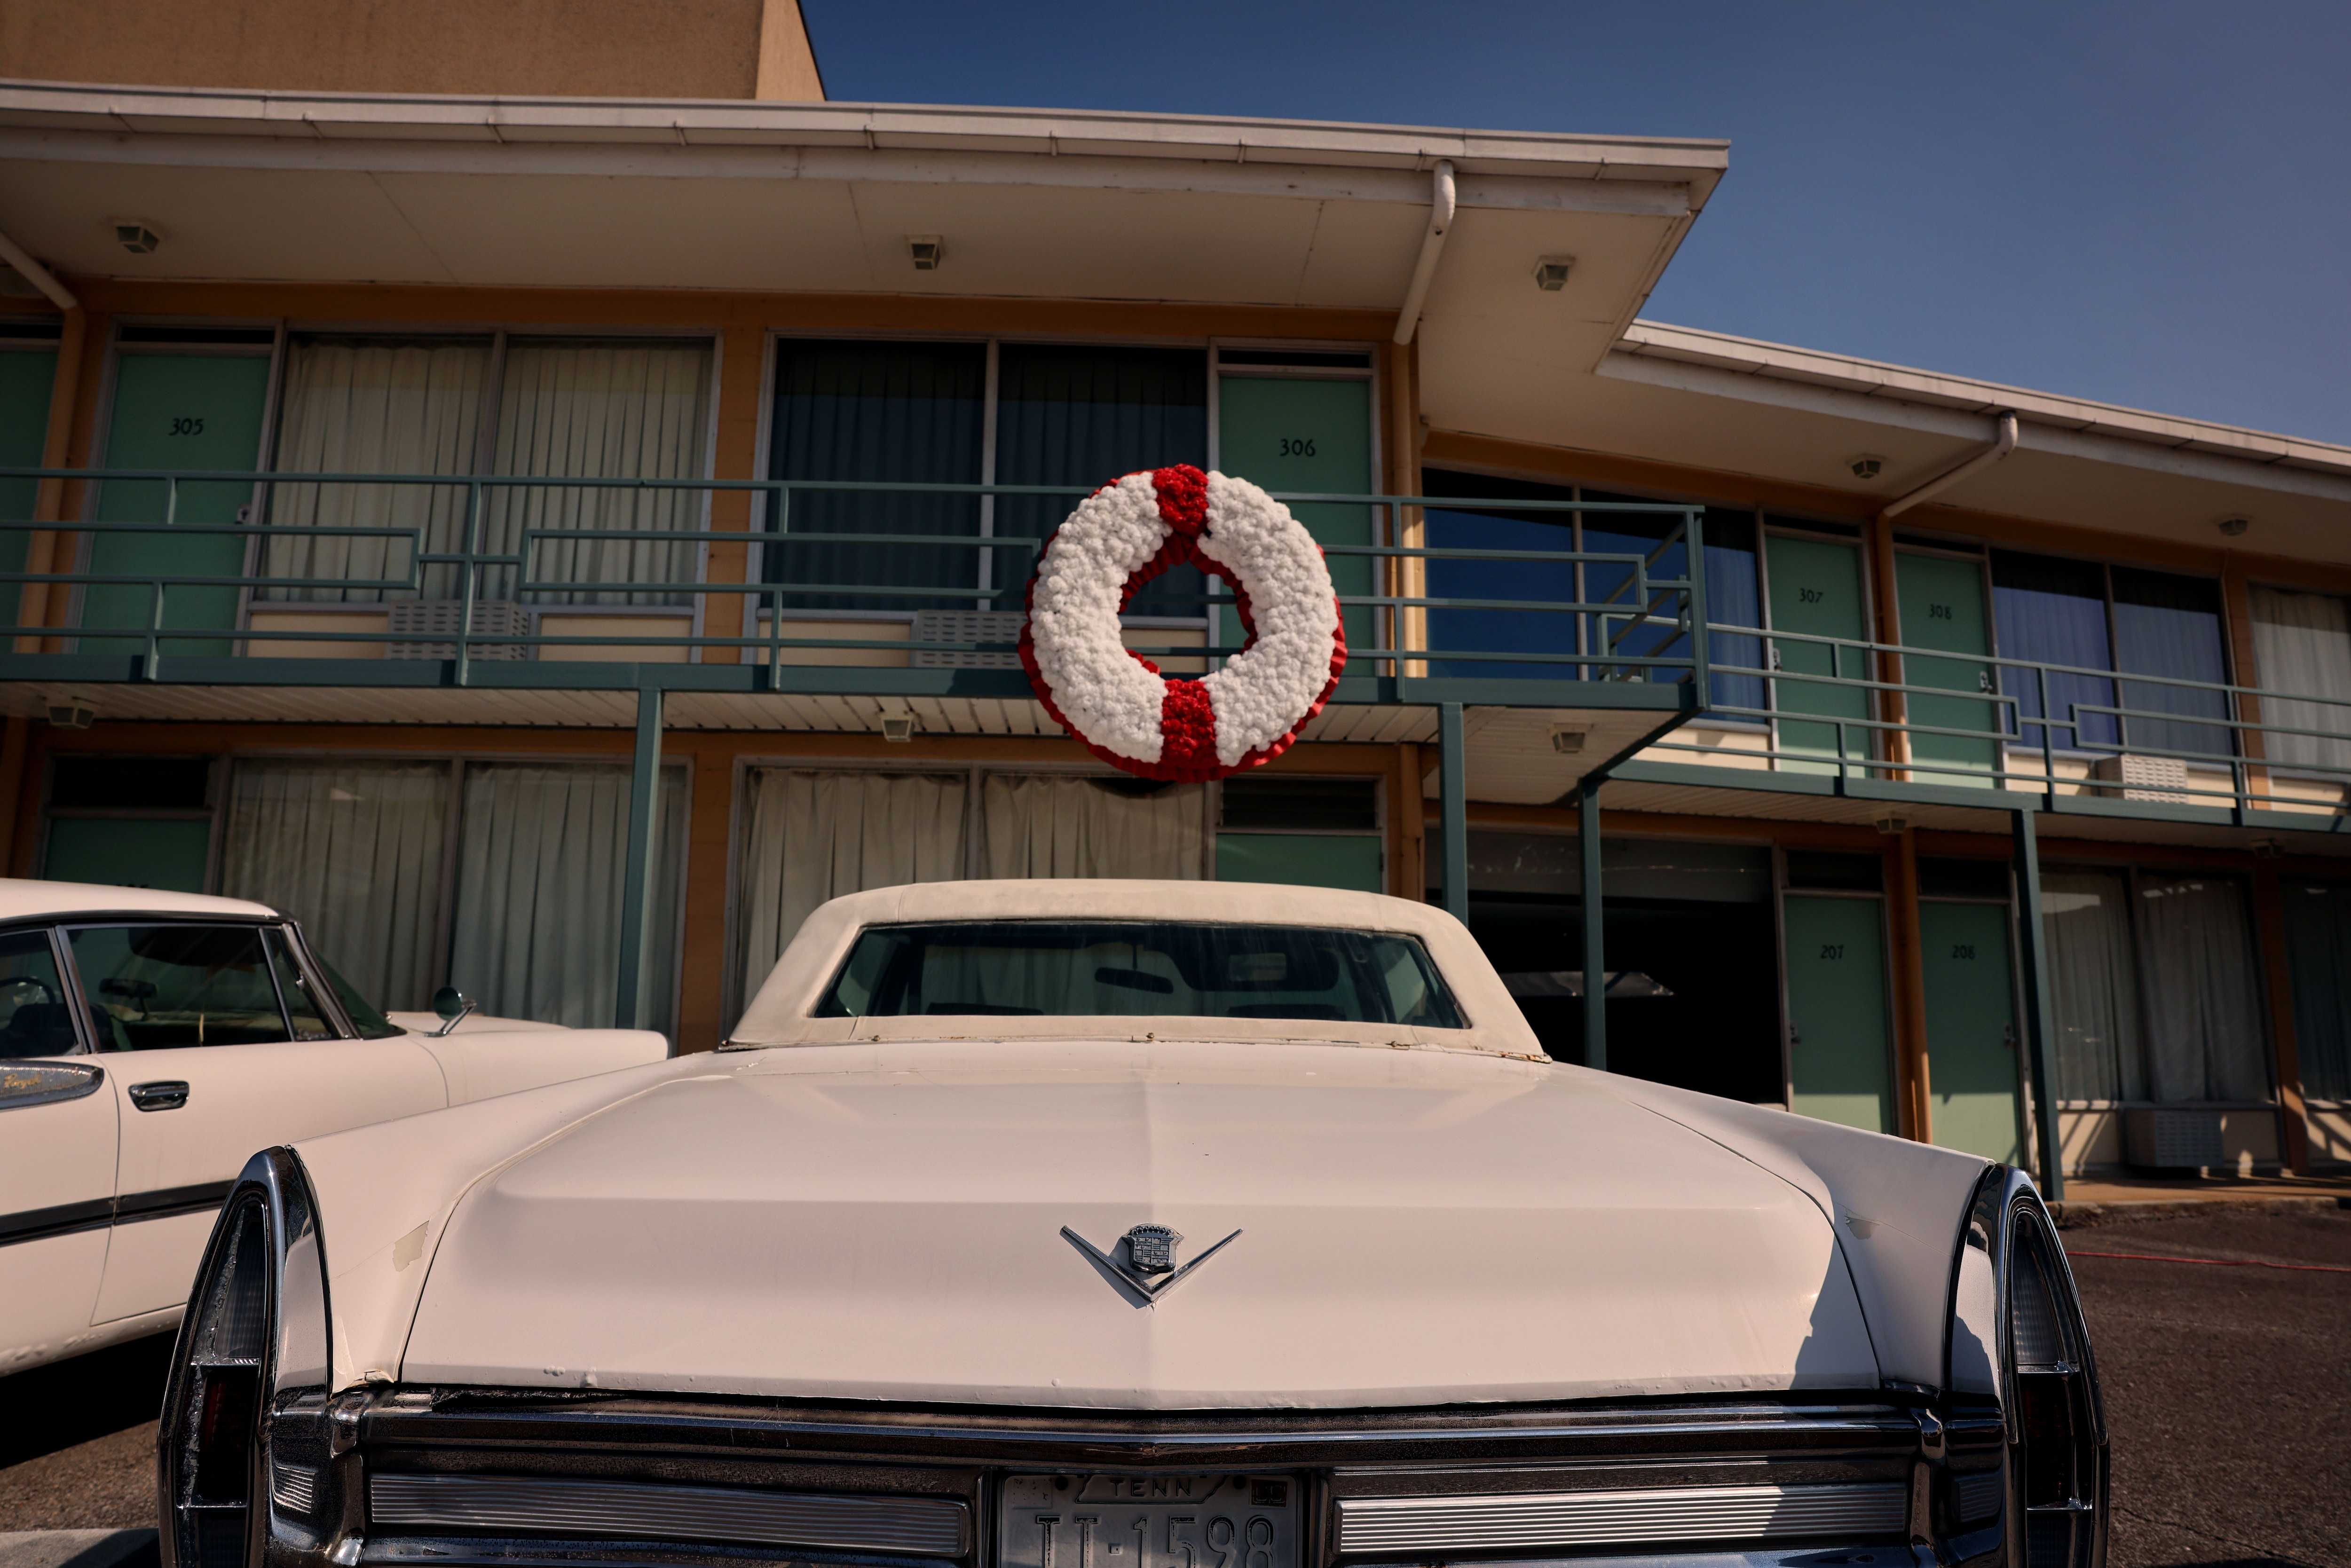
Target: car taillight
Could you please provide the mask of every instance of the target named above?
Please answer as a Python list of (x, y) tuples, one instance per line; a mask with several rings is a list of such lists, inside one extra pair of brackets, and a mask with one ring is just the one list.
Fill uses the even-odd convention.
[(2103, 1476), (2086, 1341), (2070, 1277), (2058, 1253), (2056, 1239), (2036, 1208), (2018, 1218), (2009, 1274), (2009, 1348), (2013, 1405), (2011, 1458), (2015, 1471), (2014, 1495), (2022, 1511), (2023, 1558), (2027, 1568), (2078, 1568), (2092, 1562), (2098, 1533)]
[(162, 1446), (166, 1530), (171, 1531), (178, 1562), (187, 1568), (244, 1568), (249, 1544), (264, 1362), (268, 1341), (270, 1253), (266, 1206), (256, 1197), (235, 1202), (223, 1216), (184, 1327), (169, 1416), (174, 1427)]

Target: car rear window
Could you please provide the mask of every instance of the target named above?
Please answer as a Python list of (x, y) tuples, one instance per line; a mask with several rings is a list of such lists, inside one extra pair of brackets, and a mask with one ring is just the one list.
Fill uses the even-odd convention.
[(1008, 920), (875, 925), (862, 931), (814, 1011), (817, 1017), (998, 1016), (1156, 1016), (1465, 1027), (1454, 999), (1419, 939), (1405, 935), (1353, 929), (1198, 922)]

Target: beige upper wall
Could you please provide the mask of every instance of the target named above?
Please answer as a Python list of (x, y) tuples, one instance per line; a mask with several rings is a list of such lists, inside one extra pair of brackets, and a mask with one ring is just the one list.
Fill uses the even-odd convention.
[(355, 92), (736, 99), (822, 99), (822, 86), (796, 0), (9, 0), (0, 6), (0, 77), (36, 80)]

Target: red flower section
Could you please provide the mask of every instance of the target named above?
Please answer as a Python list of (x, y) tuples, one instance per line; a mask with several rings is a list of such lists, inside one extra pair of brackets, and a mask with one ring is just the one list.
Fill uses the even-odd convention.
[(1197, 536), (1206, 526), (1207, 477), (1201, 470), (1187, 465), (1153, 470), (1152, 476), (1161, 518), (1174, 533), (1187, 539)]

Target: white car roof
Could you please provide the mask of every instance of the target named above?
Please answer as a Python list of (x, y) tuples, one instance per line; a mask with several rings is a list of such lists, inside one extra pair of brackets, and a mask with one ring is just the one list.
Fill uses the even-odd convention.
[[(1063, 878), (925, 883), (868, 891), (831, 900), (808, 917), (727, 1040), (732, 1047), (833, 1043), (857, 1039), (1019, 1038), (1197, 1037), (1228, 1040), (1325, 1039), (1343, 1043), (1437, 1046), (1543, 1059), (1542, 1048), (1491, 965), (1463, 925), (1441, 909), (1418, 902), (1356, 891), (1224, 882)], [(1028, 918), (1165, 920), (1331, 927), (1401, 933), (1420, 938), (1469, 1021), (1462, 1030), (1296, 1019), (1203, 1019), (1140, 1014), (1130, 1019), (996, 1016), (819, 1019), (810, 1016), (858, 933), (868, 925), (956, 920)]]
[(19, 879), (0, 879), (0, 920), (94, 915), (146, 914), (273, 919), (283, 917), (266, 905), (249, 901), (146, 888)]

